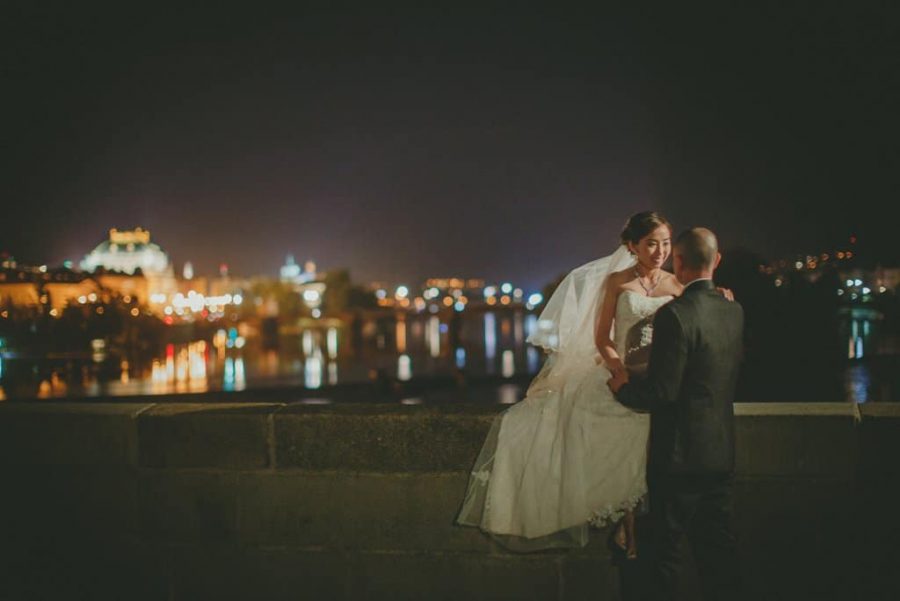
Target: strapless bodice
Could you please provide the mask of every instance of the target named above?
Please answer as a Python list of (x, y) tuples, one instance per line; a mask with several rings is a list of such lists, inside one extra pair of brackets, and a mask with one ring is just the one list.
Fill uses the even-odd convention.
[(655, 297), (649, 297), (626, 289), (619, 294), (617, 301), (614, 323), (614, 343), (618, 353), (627, 367), (631, 369), (640, 370), (645, 367), (649, 357), (649, 351), (652, 340), (652, 320), (657, 310), (672, 299), (671, 295)]

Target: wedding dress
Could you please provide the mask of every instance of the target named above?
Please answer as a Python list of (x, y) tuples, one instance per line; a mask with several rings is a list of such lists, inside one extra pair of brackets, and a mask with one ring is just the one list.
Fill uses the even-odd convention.
[[(633, 509), (646, 494), (645, 470), (650, 416), (636, 413), (617, 402), (606, 384), (611, 374), (601, 363), (594, 341), (594, 327), (608, 274), (634, 265), (628, 252), (622, 250), (574, 270), (563, 280), (539, 319), (537, 330), (528, 341), (546, 348), (550, 356), (530, 386), (524, 399), (497, 416), (471, 473), (467, 492), (458, 520), (460, 524), (479, 527), (513, 550), (522, 551), (586, 545), (589, 525), (602, 526), (620, 519), (626, 510)], [(613, 327), (613, 342), (629, 370), (645, 367), (652, 336), (652, 316), (673, 297), (648, 297), (628, 290), (618, 295)]]

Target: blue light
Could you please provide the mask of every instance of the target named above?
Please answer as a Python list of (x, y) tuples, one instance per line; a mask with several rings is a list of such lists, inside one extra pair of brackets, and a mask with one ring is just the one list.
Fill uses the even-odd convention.
[(456, 364), (457, 368), (462, 369), (465, 367), (466, 361), (466, 350), (462, 347), (458, 347), (456, 350)]
[(487, 359), (494, 359), (496, 352), (496, 322), (494, 314), (490, 312), (484, 314), (485, 353)]

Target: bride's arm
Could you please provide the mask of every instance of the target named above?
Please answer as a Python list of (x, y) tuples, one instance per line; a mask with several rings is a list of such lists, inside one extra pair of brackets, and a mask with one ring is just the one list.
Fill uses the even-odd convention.
[(624, 371), (625, 367), (616, 350), (610, 335), (613, 323), (617, 299), (620, 292), (622, 292), (612, 276), (608, 283), (599, 313), (595, 334), (595, 344), (607, 368), (614, 374)]

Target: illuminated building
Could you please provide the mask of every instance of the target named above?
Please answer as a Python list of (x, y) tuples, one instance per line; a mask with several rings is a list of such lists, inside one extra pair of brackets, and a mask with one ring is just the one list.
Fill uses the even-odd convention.
[(87, 255), (81, 263), (82, 269), (96, 274), (102, 286), (120, 294), (136, 296), (141, 303), (159, 304), (152, 299), (171, 295), (177, 288), (172, 266), (168, 256), (157, 244), (151, 242), (149, 231), (138, 227), (134, 230), (120, 231), (114, 228), (109, 231), (109, 239), (103, 242)]
[(167, 254), (157, 245), (150, 242), (150, 232), (139, 228), (128, 231), (120, 231), (114, 228), (109, 231), (109, 240), (103, 242), (87, 255), (81, 263), (82, 269), (89, 272), (95, 272), (98, 268), (132, 275), (139, 269), (146, 275), (172, 273), (172, 269)]
[(298, 284), (305, 284), (313, 281), (317, 279), (316, 264), (310, 260), (306, 261), (303, 267), (297, 264), (293, 255), (288, 253), (285, 264), (280, 269), (280, 278), (282, 282)]

